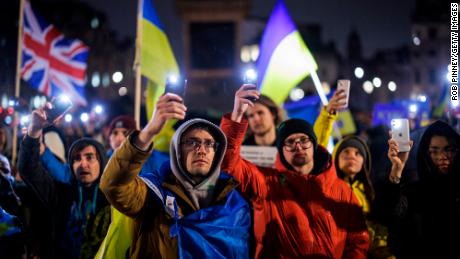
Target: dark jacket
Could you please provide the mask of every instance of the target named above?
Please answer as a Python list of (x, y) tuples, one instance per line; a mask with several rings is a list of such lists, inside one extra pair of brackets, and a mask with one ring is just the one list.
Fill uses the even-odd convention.
[[(97, 251), (106, 233), (110, 220), (110, 207), (105, 197), (98, 188), (98, 181), (90, 187), (86, 187), (82, 186), (73, 178), (70, 184), (64, 184), (53, 179), (46, 171), (40, 163), (39, 154), (39, 140), (26, 136), (21, 144), (18, 159), (18, 169), (24, 181), (27, 185), (44, 205), (52, 220), (53, 224), (50, 230), (56, 249), (54, 255), (57, 258), (93, 258)], [(91, 139), (81, 139), (75, 142), (87, 142), (95, 147), (100, 157), (100, 176), (106, 164), (106, 160), (103, 148), (99, 143)], [(72, 153), (72, 146), (69, 154)]]
[(458, 247), (460, 241), (460, 152), (455, 155), (453, 166), (448, 174), (444, 175), (436, 171), (431, 161), (428, 148), (433, 135), (445, 136), (453, 141), (453, 145), (460, 148), (460, 136), (446, 123), (438, 121), (428, 127), (422, 137), (417, 154), (417, 167), (419, 180), (405, 184), (389, 186), (391, 191), (388, 196), (392, 198), (394, 202), (395, 229), (399, 229), (398, 234), (393, 237), (392, 244), (398, 258), (460, 258), (460, 251)]

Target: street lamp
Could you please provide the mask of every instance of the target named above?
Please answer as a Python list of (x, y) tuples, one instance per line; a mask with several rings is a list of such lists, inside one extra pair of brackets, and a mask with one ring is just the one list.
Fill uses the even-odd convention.
[(294, 101), (298, 101), (302, 99), (305, 95), (304, 91), (302, 89), (295, 87), (297, 88), (292, 89), (292, 91), (290, 93), (290, 98)]
[(114, 83), (118, 83), (122, 81), (123, 79), (123, 74), (119, 71), (118, 71), (114, 73), (113, 72), (112, 79)]
[(364, 76), (364, 72), (363, 68), (359, 67), (356, 67), (354, 71), (354, 73), (356, 77), (356, 78), (360, 79)]
[(373, 92), (374, 88), (373, 84), (369, 81), (365, 81), (363, 84), (363, 88), (364, 90), (367, 94), (371, 94)]
[(393, 92), (396, 91), (397, 87), (396, 83), (392, 81), (391, 80), (388, 84), (388, 89)]
[(381, 86), (382, 82), (380, 78), (376, 77), (374, 77), (372, 81), (373, 85), (377, 88), (379, 88)]

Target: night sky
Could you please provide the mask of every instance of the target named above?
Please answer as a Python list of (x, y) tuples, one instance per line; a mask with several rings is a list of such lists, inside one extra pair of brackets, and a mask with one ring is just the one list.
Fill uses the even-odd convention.
[[(317, 0), (313, 1), (301, 0), (284, 0), (293, 18), (297, 24), (308, 23), (317, 23), (323, 26), (323, 41), (335, 41), (340, 52), (344, 55), (348, 34), (352, 29), (356, 29), (361, 37), (364, 54), (367, 58), (376, 50), (397, 47), (409, 43), (411, 39), (410, 30), (410, 19), (415, 6), (415, 0)], [(109, 5), (107, 0), (82, 0), (94, 8), (106, 13), (111, 28), (119, 33), (121, 37), (127, 36), (134, 37), (136, 25), (136, 16), (137, 6), (136, 1), (120, 0), (111, 0)], [(180, 20), (175, 11), (175, 0), (154, 0), (154, 4), (170, 38), (176, 55), (181, 56), (181, 38), (173, 35), (180, 35)], [(250, 15), (257, 18), (267, 18), (277, 0), (254, 0)]]

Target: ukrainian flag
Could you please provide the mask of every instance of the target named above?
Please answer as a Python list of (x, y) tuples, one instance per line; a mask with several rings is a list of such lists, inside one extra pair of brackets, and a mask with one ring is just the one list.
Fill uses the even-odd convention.
[[(165, 31), (153, 6), (152, 0), (141, 0), (141, 11), (142, 15), (140, 33), (141, 46), (140, 59), (141, 73), (148, 79), (147, 86), (146, 106), (148, 119), (151, 116), (158, 98), (164, 93), (166, 80), (167, 76), (171, 74), (179, 75), (179, 69), (174, 55)], [(174, 132), (172, 127), (174, 122), (170, 121), (154, 139), (155, 149), (165, 152), (169, 151), (169, 142)]]
[(262, 93), (270, 97), (278, 104), (283, 103), (292, 88), (299, 84), (312, 71), (317, 70), (317, 65), (313, 57), (295, 26), (282, 0), (280, 0), (276, 5), (270, 17), (264, 32), (260, 46), (260, 55), (257, 64), (257, 69), (259, 77), (259, 85)]

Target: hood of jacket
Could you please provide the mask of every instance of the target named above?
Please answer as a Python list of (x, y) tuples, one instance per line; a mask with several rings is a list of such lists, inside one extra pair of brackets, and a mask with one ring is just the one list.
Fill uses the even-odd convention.
[[(218, 126), (204, 119), (191, 119), (184, 123), (177, 129), (172, 138), (170, 145), (170, 165), (172, 172), (182, 185), (196, 207), (198, 209), (202, 207), (207, 207), (210, 203), (212, 199), (214, 186), (215, 186), (219, 177), (221, 164), (227, 147), (227, 140), (224, 134)], [(208, 174), (201, 182), (195, 182), (190, 175), (182, 161), (180, 145), (184, 133), (192, 126), (194, 127), (199, 126), (209, 129), (210, 133), (218, 144), (212, 164), (212, 165)]]
[[(452, 142), (450, 143), (456, 147), (456, 148), (460, 148), (460, 136), (451, 126), (444, 122), (440, 121), (436, 121), (427, 128), (424, 133), (421, 139), (417, 152), (417, 167), (418, 175), (420, 180), (433, 180), (441, 178), (444, 178), (444, 176), (438, 173), (437, 170), (431, 160), (430, 156), (428, 152), (431, 139), (434, 135), (440, 136), (444, 136)], [(450, 172), (447, 177), (452, 177), (455, 173), (457, 180), (459, 175), (460, 165), (460, 152), (457, 152), (453, 160), (453, 164)]]

